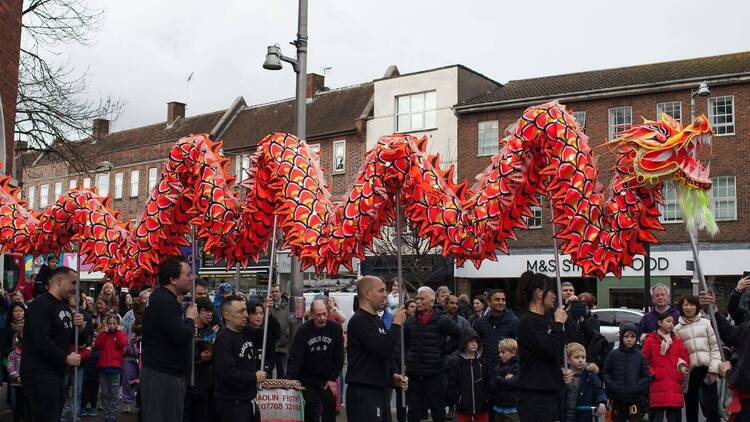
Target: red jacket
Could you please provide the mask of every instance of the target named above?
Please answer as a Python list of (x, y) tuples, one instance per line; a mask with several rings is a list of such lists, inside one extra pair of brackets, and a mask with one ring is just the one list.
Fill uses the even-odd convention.
[(103, 331), (97, 336), (94, 347), (100, 350), (100, 354), (97, 363), (97, 368), (122, 368), (124, 359), (124, 350), (128, 342), (127, 334), (121, 330), (116, 330), (115, 332)]
[(679, 337), (675, 333), (671, 336), (672, 344), (665, 355), (661, 355), (660, 351), (662, 338), (656, 332), (652, 332), (645, 338), (642, 348), (642, 352), (649, 364), (649, 368), (652, 378), (649, 389), (649, 406), (654, 407), (684, 407), (683, 386), (683, 374), (677, 367), (679, 358), (683, 360), (689, 368), (690, 364), (689, 355)]

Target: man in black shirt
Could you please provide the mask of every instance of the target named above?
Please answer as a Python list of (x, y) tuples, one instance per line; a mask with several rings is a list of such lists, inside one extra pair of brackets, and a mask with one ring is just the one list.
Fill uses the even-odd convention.
[(400, 331), (406, 317), (403, 307), (399, 307), (393, 316), (393, 320), (390, 331), (386, 330), (383, 320), (376, 313), (384, 307), (387, 295), (385, 284), (378, 276), (364, 276), (357, 282), (357, 295), (359, 308), (348, 323), (347, 366), (346, 383), (347, 381), (346, 402), (347, 419), (351, 421), (364, 422), (383, 422), (390, 419), (387, 414), (390, 410), (388, 399), (388, 390), (395, 384), (403, 389), (407, 389), (407, 378), (395, 372), (391, 365), (391, 360), (400, 341)]
[(289, 359), (287, 376), (291, 379), (298, 379), (306, 390), (303, 389), (305, 422), (320, 422), (322, 417), (322, 422), (335, 422), (336, 398), (333, 391), (337, 388), (336, 380), (343, 369), (344, 357), (343, 332), (341, 325), (333, 321), (329, 321), (326, 303), (321, 299), (317, 299), (312, 302), (310, 309), (310, 319), (302, 325), (295, 335)]
[[(225, 326), (218, 332), (214, 346), (215, 370), (215, 395), (217, 418), (218, 422), (260, 422), (260, 413), (255, 400), (257, 393), (257, 384), (266, 380), (266, 371), (260, 368), (260, 355), (262, 348), (262, 330), (248, 329), (248, 309), (245, 299), (237, 295), (232, 294), (223, 299), (220, 307)], [(262, 305), (254, 306), (253, 313), (262, 315)]]
[(34, 297), (44, 294), (47, 290), (47, 285), (50, 279), (52, 274), (58, 267), (58, 258), (54, 255), (48, 255), (46, 263), (42, 265), (39, 271), (34, 280), (34, 286), (33, 293)]
[[(196, 335), (194, 342), (194, 363), (190, 370), (194, 370), (193, 385), (188, 384), (184, 407), (183, 422), (203, 422), (211, 419), (213, 403), (213, 372), (214, 368), (213, 355), (213, 345), (219, 325), (213, 325), (214, 304), (208, 297), (198, 296), (195, 301), (199, 315), (195, 321)], [(196, 282), (196, 291), (199, 286)], [(190, 377), (190, 371), (187, 376)]]
[(77, 272), (67, 267), (59, 267), (51, 272), (48, 283), (49, 289), (30, 303), (24, 325), (23, 346), (23, 356), (20, 375), (29, 401), (35, 404), (32, 408), (33, 417), (36, 422), (56, 422), (60, 419), (65, 400), (65, 389), (63, 381), (67, 367), (80, 367), (81, 359), (79, 354), (71, 350), (75, 340), (74, 324), (79, 327), (79, 339), (82, 343), (85, 339), (85, 320), (81, 313), (72, 313), (67, 301), (76, 294)]
[(141, 406), (144, 422), (182, 422), (186, 383), (185, 374), (190, 365), (190, 351), (195, 333), (195, 326), (194, 322), (198, 315), (195, 305), (188, 306), (184, 313), (178, 297), (186, 294), (192, 287), (194, 275), (185, 257), (180, 255), (169, 257), (160, 264), (158, 278), (160, 287), (154, 290), (150, 296), (143, 318), (143, 329), (142, 352), (143, 366), (140, 374)]

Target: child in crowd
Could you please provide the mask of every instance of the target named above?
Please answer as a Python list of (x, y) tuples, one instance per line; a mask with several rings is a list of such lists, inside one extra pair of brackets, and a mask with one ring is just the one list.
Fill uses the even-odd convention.
[(594, 363), (586, 365), (586, 348), (579, 343), (573, 342), (566, 345), (566, 354), (568, 362), (568, 368), (573, 372), (573, 378), (561, 394), (561, 422), (591, 422), (594, 413), (599, 416), (606, 414), (606, 404), (607, 398), (601, 381), (597, 374), (599, 369)]
[(653, 376), (649, 390), (650, 422), (681, 422), (681, 412), (684, 405), (683, 390), (683, 380), (688, 374), (689, 356), (680, 338), (672, 332), (675, 322), (672, 313), (665, 312), (658, 315), (657, 320), (658, 330), (647, 335), (642, 348), (642, 352), (649, 365), (650, 372)]
[(14, 422), (30, 420), (30, 409), (26, 400), (23, 387), (20, 376), (20, 362), (22, 354), (22, 338), (14, 335), (12, 349), (7, 359), (7, 367), (9, 378), (9, 387), (10, 401)]
[(488, 370), (480, 358), (482, 353), (481, 340), (474, 330), (469, 328), (463, 333), (461, 351), (456, 359), (451, 361), (448, 372), (449, 384), (449, 394), (456, 405), (456, 422), (489, 422), (488, 403)]
[(623, 323), (620, 327), (620, 339), (619, 348), (611, 352), (606, 359), (602, 375), (608, 397), (612, 400), (612, 418), (614, 422), (640, 421), (642, 416), (645, 412), (644, 404), (651, 376), (647, 362), (637, 345), (637, 326), (632, 323)]
[(492, 393), (492, 405), (495, 417), (495, 422), (519, 422), (519, 418), (517, 412), (517, 393), (515, 385), (520, 369), (517, 355), (518, 351), (518, 345), (515, 339), (509, 338), (500, 341), (498, 347), (500, 362), (493, 370), (490, 382), (490, 389)]
[(101, 391), (101, 396), (105, 422), (116, 422), (118, 414), (120, 381), (124, 357), (124, 350), (128, 343), (127, 335), (124, 330), (119, 324), (119, 315), (112, 313), (106, 316), (106, 325), (107, 329), (98, 335), (96, 339), (95, 346), (100, 352), (97, 364), (99, 371), (99, 379)]

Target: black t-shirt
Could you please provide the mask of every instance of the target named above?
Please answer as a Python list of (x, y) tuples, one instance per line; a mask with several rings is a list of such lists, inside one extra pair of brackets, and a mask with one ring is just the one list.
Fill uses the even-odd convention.
[(217, 335), (214, 344), (215, 398), (223, 400), (235, 400), (248, 401), (254, 399), (257, 393), (257, 386), (256, 373), (260, 368), (260, 363), (263, 337), (261, 329), (246, 328), (238, 333), (223, 326)]
[(326, 382), (336, 380), (342, 370), (344, 361), (343, 332), (341, 325), (329, 320), (323, 328), (318, 329), (312, 320), (304, 323), (296, 333), (290, 352), (287, 375), (291, 379), (298, 379), (305, 385), (324, 386)]
[[(21, 361), (21, 377), (41, 371), (52, 371), (61, 376), (65, 373), (66, 367), (65, 359), (73, 350), (75, 332), (72, 320), (72, 312), (68, 304), (58, 299), (48, 292), (46, 292), (29, 303), (24, 324), (23, 339), (23, 357)], [(85, 330), (81, 330), (80, 339), (85, 341)]]
[(360, 308), (350, 320), (347, 326), (347, 359), (348, 363), (346, 378), (347, 383), (379, 388), (386, 388), (392, 385), (391, 377), (393, 373), (391, 366), (391, 360), (399, 342), (401, 326), (392, 323), (390, 331), (386, 330), (383, 319)]

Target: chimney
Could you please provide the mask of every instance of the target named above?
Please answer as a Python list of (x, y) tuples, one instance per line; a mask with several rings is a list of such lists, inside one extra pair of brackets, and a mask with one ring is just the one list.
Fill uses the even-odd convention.
[(185, 115), (186, 104), (178, 102), (172, 101), (167, 104), (167, 125), (173, 124), (179, 117), (184, 119)]
[(313, 73), (309, 73), (307, 76), (307, 81), (306, 98), (309, 100), (313, 98), (316, 93), (324, 90), (324, 76), (317, 74)]
[(92, 131), (92, 135), (94, 139), (100, 139), (109, 134), (110, 130), (110, 120), (98, 118), (93, 120)]

